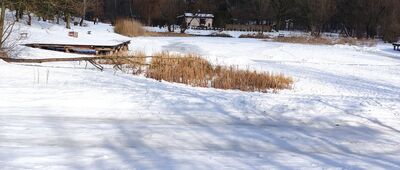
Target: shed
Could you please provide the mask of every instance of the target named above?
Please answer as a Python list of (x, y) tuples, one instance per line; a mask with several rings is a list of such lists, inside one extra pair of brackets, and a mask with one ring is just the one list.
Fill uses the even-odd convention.
[(180, 21), (181, 22), (185, 22), (185, 24), (189, 27), (203, 27), (212, 28), (213, 26), (214, 15), (213, 14), (199, 13), (194, 13), (196, 14), (190, 13), (184, 13), (186, 14), (177, 17)]

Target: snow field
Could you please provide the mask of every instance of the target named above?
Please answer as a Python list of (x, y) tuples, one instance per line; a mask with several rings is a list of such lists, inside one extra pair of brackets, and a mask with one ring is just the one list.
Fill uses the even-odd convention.
[[(1, 169), (400, 169), (400, 161), (400, 54), (391, 52), (389, 44), (380, 44), (376, 47), (328, 46), (278, 43), (249, 39), (194, 37), (156, 37), (127, 38), (112, 33), (111, 28), (104, 24), (83, 28), (73, 27), (82, 34), (91, 29), (94, 35), (85, 35), (78, 39), (66, 38), (67, 31), (60, 26), (36, 22), (30, 30), (30, 37), (24, 42), (91, 43), (110, 43), (125, 39), (133, 40), (129, 49), (143, 51), (148, 54), (163, 51), (200, 54), (215, 64), (234, 65), (293, 76), (296, 81), (294, 89), (268, 94), (191, 87), (179, 84), (162, 82), (122, 73), (108, 68), (103, 73), (82, 62), (34, 64), (10, 64), (0, 61), (0, 165)], [(35, 49), (21, 48), (20, 58), (64, 57), (76, 55)]]

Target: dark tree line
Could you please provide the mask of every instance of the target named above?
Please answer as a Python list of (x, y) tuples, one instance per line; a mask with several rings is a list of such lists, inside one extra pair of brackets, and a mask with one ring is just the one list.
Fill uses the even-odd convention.
[(112, 20), (118, 17), (129, 17), (138, 19), (147, 25), (169, 25), (174, 24), (177, 16), (185, 12), (190, 12), (195, 13), (199, 11), (213, 14), (216, 16), (214, 25), (222, 28), (227, 24), (235, 23), (246, 24), (265, 24), (273, 27), (277, 30), (285, 29), (288, 21), (293, 23), (294, 29), (312, 32), (313, 35), (319, 36), (322, 31), (333, 32), (339, 32), (345, 35), (353, 37), (373, 38), (378, 35), (382, 35), (387, 40), (395, 40), (400, 34), (400, 0), (111, 0), (106, 2), (104, 8), (105, 14), (102, 19)]
[[(86, 15), (90, 14), (94, 17), (102, 17), (103, 13), (104, 3), (100, 0), (0, 0), (5, 3), (5, 7), (14, 11), (16, 22), (23, 18), (24, 15), (28, 16), (27, 24), (31, 26), (32, 20), (32, 14), (34, 14), (44, 21), (51, 20), (55, 21), (58, 23), (62, 20), (64, 20), (67, 28), (71, 28), (71, 19), (73, 16), (82, 18), (86, 18)], [(83, 20), (79, 22), (82, 27)]]
[[(22, 14), (30, 16), (32, 12), (44, 20), (63, 20), (67, 23), (65, 27), (70, 28), (70, 20), (71, 16), (77, 16), (96, 21), (97, 18), (103, 21), (113, 23), (116, 19), (121, 17), (132, 18), (139, 20), (146, 25), (165, 25), (170, 26), (176, 23), (176, 17), (186, 12), (196, 13), (200, 11), (206, 13), (211, 13), (215, 15), (214, 26), (222, 28), (227, 24), (237, 23), (238, 24), (263, 24), (271, 26), (277, 30), (287, 29), (287, 22), (293, 23), (293, 29), (313, 32), (312, 35), (319, 36), (322, 31), (333, 32), (339, 32), (352, 37), (357, 37), (372, 38), (378, 35), (382, 35), (387, 40), (395, 40), (400, 34), (400, 0), (1, 0), (5, 2), (7, 7), (16, 11), (15, 16), (18, 19), (22, 18)], [(27, 23), (30, 24), (30, 18)]]

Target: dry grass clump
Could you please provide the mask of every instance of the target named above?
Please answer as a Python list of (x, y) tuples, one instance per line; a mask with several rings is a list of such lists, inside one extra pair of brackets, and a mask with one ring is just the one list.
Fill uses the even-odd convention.
[(247, 70), (242, 70), (234, 66), (228, 67), (218, 66), (214, 67), (206, 60), (197, 55), (190, 54), (185, 56), (167, 53), (160, 53), (155, 55), (149, 66), (145, 77), (172, 82), (181, 83), (193, 86), (218, 88), (219, 89), (230, 89), (254, 92), (256, 91), (261, 92), (267, 92), (272, 89), (275, 90), (291, 88), (294, 79), (281, 75), (276, 75), (264, 72), (259, 73), (259, 72)]
[(146, 32), (141, 23), (132, 19), (117, 19), (115, 24), (114, 31), (119, 34), (131, 37), (142, 36), (146, 34)]
[(367, 39), (363, 38), (365, 39), (349, 38), (340, 38), (335, 40), (334, 39), (333, 44), (346, 44), (350, 45), (363, 46), (372, 47), (377, 45), (377, 40), (373, 39)]
[(271, 73), (246, 70), (242, 70), (235, 66), (226, 67), (224, 66), (214, 66), (206, 60), (197, 55), (193, 54), (182, 55), (165, 52), (154, 54), (150, 63), (146, 61), (148, 57), (142, 52), (135, 52), (132, 56), (126, 57), (122, 56), (96, 61), (100, 64), (106, 64), (113, 65), (115, 69), (118, 69), (124, 72), (139, 75), (145, 75), (146, 77), (161, 81), (161, 80), (165, 81), (185, 84), (198, 87), (206, 87), (222, 89), (229, 89), (253, 92), (265, 92), (291, 88), (294, 81), (291, 77), (284, 76), (283, 74), (276, 75)]
[(259, 72), (247, 70), (241, 70), (236, 67), (233, 66), (229, 67), (216, 67), (215, 72), (214, 80), (212, 81), (212, 85), (214, 88), (225, 89), (237, 89), (243, 91), (249, 91), (268, 92), (268, 90), (272, 89), (276, 90), (281, 89), (286, 89), (291, 88), (293, 83), (293, 79), (289, 77), (284, 76), (283, 74), (275, 75), (270, 73), (264, 72), (259, 73)]
[(208, 87), (208, 82), (211, 78), (213, 73), (213, 69), (211, 64), (207, 61), (203, 59), (196, 55), (190, 54), (185, 56), (163, 52), (154, 55), (154, 57), (151, 62), (146, 75), (149, 78), (171, 82), (181, 83), (194, 86), (204, 87)]
[(327, 38), (317, 37), (312, 37), (298, 36), (294, 36), (292, 37), (278, 37), (274, 38), (274, 41), (280, 42), (291, 43), (308, 44), (321, 44), (332, 45), (332, 40), (326, 39)]
[(248, 38), (263, 39), (267, 39), (271, 38), (267, 35), (260, 33), (255, 33), (251, 34), (243, 34), (238, 37), (241, 38)]
[(334, 39), (319, 37), (314, 37), (298, 36), (294, 36), (292, 37), (278, 37), (274, 38), (274, 41), (278, 42), (293, 43), (305, 44), (324, 45), (331, 45), (342, 44), (362, 46), (367, 46), (372, 47), (370, 46), (374, 46), (378, 43), (375, 40), (371, 39), (367, 39), (347, 38), (340, 38)]
[(130, 69), (132, 74), (141, 74), (145, 72), (147, 63), (146, 58), (146, 54), (143, 52), (136, 52), (132, 55), (136, 57), (132, 58), (129, 58), (125, 59), (121, 64), (123, 67), (125, 63), (126, 64), (124, 68)]
[(146, 58), (147, 58), (145, 53), (140, 51), (139, 51), (129, 55), (129, 59), (124, 57), (128, 57), (128, 55), (124, 56), (117, 56), (114, 58), (104, 59), (95, 61), (99, 64), (112, 65), (113, 65), (115, 69), (118, 69), (122, 71), (131, 73), (136, 75), (137, 74), (141, 74), (145, 72), (147, 63)]

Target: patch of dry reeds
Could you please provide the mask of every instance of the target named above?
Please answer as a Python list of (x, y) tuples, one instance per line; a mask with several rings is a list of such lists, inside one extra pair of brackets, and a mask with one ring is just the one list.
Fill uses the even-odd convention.
[(292, 88), (291, 87), (293, 83), (293, 78), (287, 77), (282, 74), (276, 75), (271, 73), (265, 72), (260, 72), (248, 70), (242, 70), (236, 67), (232, 66), (230, 67), (218, 67), (215, 70), (215, 77), (213, 81), (212, 87), (220, 89), (235, 89), (243, 91), (248, 91), (255, 92), (253, 91), (263, 92), (267, 92), (271, 89), (276, 90)]
[(135, 20), (131, 19), (117, 19), (115, 24), (114, 31), (119, 34), (131, 37), (142, 36), (143, 36), (147, 33), (146, 32), (141, 23)]
[(194, 86), (204, 87), (208, 87), (208, 83), (212, 76), (213, 72), (213, 68), (211, 64), (207, 60), (203, 59), (198, 55), (190, 54), (184, 56), (177, 54), (173, 54), (165, 52), (153, 55), (154, 57), (151, 62), (146, 75), (149, 78), (171, 82), (181, 83)]
[(143, 74), (146, 69), (147, 62), (146, 60), (147, 58), (145, 53), (140, 51), (133, 53), (129, 55), (125, 55), (117, 56), (110, 58), (95, 61), (99, 64), (111, 65), (115, 67), (114, 68), (122, 71), (131, 73), (136, 75), (139, 74)]
[(273, 40), (277, 42), (292, 43), (304, 44), (323, 45), (334, 45), (339, 44), (346, 45), (369, 46), (369, 47), (374, 46), (377, 44), (376, 40), (371, 39), (367, 39), (347, 38), (337, 38), (333, 39), (331, 38), (317, 37), (297, 36), (294, 36), (290, 37), (277, 37), (273, 39)]
[(276, 75), (271, 73), (246, 70), (242, 70), (234, 66), (229, 67), (219, 66), (214, 67), (206, 60), (197, 55), (190, 54), (188, 55), (181, 55), (166, 53), (160, 53), (155, 55), (150, 64), (145, 77), (172, 82), (181, 83), (193, 86), (204, 87), (210, 87), (220, 89), (230, 89), (253, 92), (267, 92), (270, 90), (290, 89), (293, 83), (293, 79), (282, 74)]
[(142, 52), (137, 52), (131, 55), (133, 56), (108, 59), (98, 61), (99, 64), (109, 64), (114, 65), (114, 68), (137, 75), (142, 75), (156, 80), (179, 83), (197, 87), (205, 87), (221, 89), (230, 89), (251, 92), (265, 92), (291, 88), (294, 82), (293, 79), (282, 74), (274, 74), (266, 72), (260, 72), (249, 70), (250, 69), (244, 70), (240, 69), (236, 66), (214, 66), (209, 62), (198, 55), (192, 54), (183, 55), (164, 52), (153, 55), (149, 64), (146, 60), (148, 57)]
[(319, 37), (315, 37), (297, 36), (293, 36), (291, 37), (278, 37), (274, 38), (274, 41), (287, 43), (291, 43), (308, 44), (319, 44), (332, 45), (333, 41), (326, 38)]

